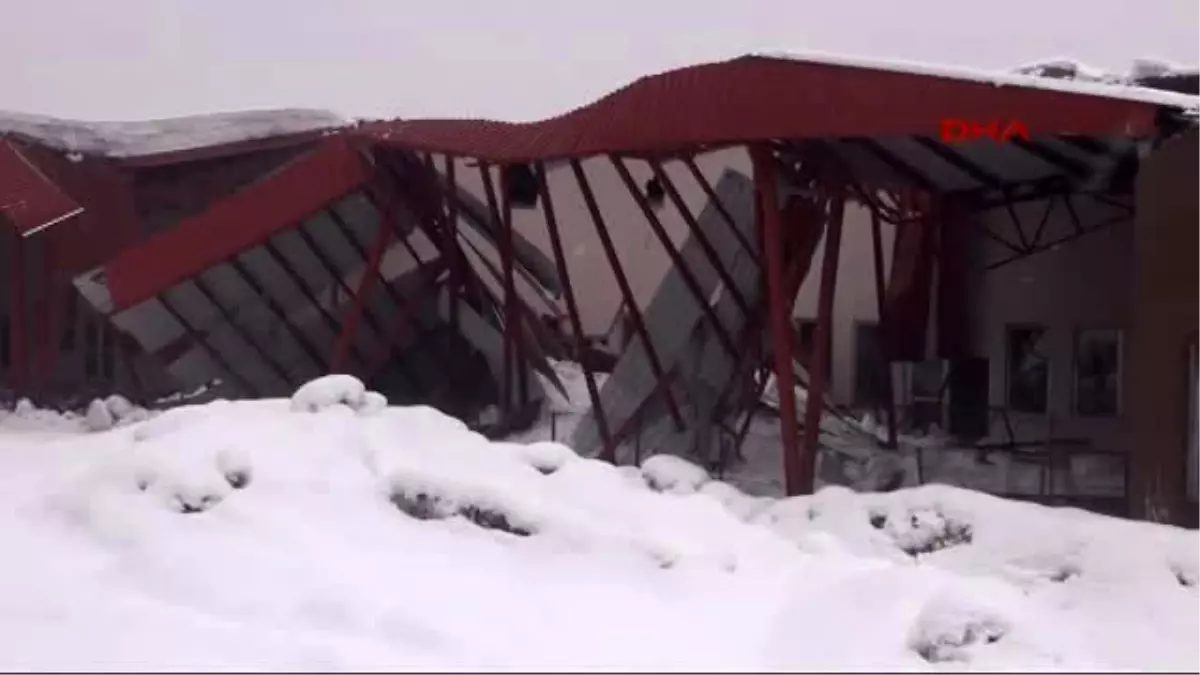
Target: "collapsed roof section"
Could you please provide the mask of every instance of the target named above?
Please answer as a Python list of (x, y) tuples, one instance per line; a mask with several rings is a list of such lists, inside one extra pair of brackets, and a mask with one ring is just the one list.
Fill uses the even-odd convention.
[[(473, 418), (497, 399), (494, 390), (503, 366), (495, 296), (476, 285), (459, 303), (448, 278), (465, 274), (467, 286), (495, 270), (480, 267), (463, 249), (494, 245), (495, 230), (489, 229), (465, 246), (463, 235), (446, 241), (428, 215), (406, 205), (370, 156), (342, 139), (331, 138), (266, 177), (121, 254), (75, 281), (82, 295), (148, 353), (158, 355), (181, 386), (190, 387), (221, 379), (227, 396), (280, 396), (317, 375), (339, 370), (358, 374), (398, 401), (435, 404), (460, 417)], [(531, 359), (549, 374), (545, 360)], [(536, 380), (527, 384), (538, 398)]]
[[(984, 76), (840, 59), (749, 56), (644, 78), (594, 103), (550, 120), (525, 124), (462, 120), (424, 120), (371, 123), (319, 137), (224, 190), (214, 190), (202, 209), (179, 208), (163, 227), (76, 280), (85, 297), (188, 387), (219, 376), (233, 395), (277, 395), (320, 372), (346, 370), (395, 384), (376, 387), (405, 402), (440, 402), (464, 418), (495, 402), (507, 413), (537, 398), (535, 370), (554, 380), (544, 357), (557, 348), (534, 307), (548, 295), (562, 298), (577, 359), (585, 352), (577, 286), (595, 281), (571, 276), (561, 231), (592, 223), (636, 334), (603, 394), (584, 362), (593, 419), (575, 437), (612, 460), (623, 435), (642, 413), (671, 416), (681, 430), (685, 400), (696, 429), (744, 411), (762, 365), (773, 360), (780, 391), (789, 491), (804, 490), (792, 388), (795, 346), (787, 313), (824, 236), (818, 345), (832, 310), (838, 242), (847, 197), (863, 201), (878, 222), (904, 224), (886, 293), (876, 259), (881, 315), (898, 328), (887, 335), (898, 343), (925, 334), (937, 235), (955, 214), (934, 209), (944, 197), (967, 209), (1060, 191), (1078, 191), (1093, 183), (1102, 160), (1163, 131), (1164, 112), (1194, 109), (1194, 97), (1017, 76)], [(662, 246), (674, 269), (646, 307), (634, 299), (624, 265), (607, 234), (609, 228), (647, 228), (646, 245)], [(1018, 121), (1032, 138), (1005, 144), (948, 142), (940, 136), (947, 118), (985, 124)], [(748, 146), (755, 171), (711, 186), (695, 168), (696, 155), (728, 146)], [(608, 162), (636, 208), (620, 218), (606, 218), (581, 159)], [(804, 446), (811, 464), (827, 366), (817, 358), (810, 369)], [(515, 236), (512, 211), (518, 201), (536, 209), (546, 230), (548, 252)], [(696, 176), (710, 202), (704, 212), (694, 212), (663, 167), (664, 162), (680, 163)], [(149, 154), (115, 160), (125, 172), (165, 169), (204, 150), (190, 147), (178, 155)], [(657, 189), (649, 190), (631, 176), (630, 159), (648, 163)], [(663, 212), (674, 211), (690, 237), (680, 245), (665, 229)], [(562, 190), (579, 195), (576, 220), (567, 220)], [(553, 161), (572, 179), (551, 184), (545, 174)], [(479, 176), (482, 193), (462, 189), (467, 173)]]

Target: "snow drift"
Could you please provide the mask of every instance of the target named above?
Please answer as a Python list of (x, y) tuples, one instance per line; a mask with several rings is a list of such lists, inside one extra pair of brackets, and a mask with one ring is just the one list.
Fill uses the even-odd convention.
[(390, 408), (353, 378), (333, 377), (307, 384), (291, 399), (186, 406), (95, 434), (71, 429), (0, 431), (0, 524), (7, 554), (0, 558), (0, 669), (208, 670), (587, 669), (723, 670), (782, 669), (1195, 669), (1198, 662), (1197, 535), (1193, 532), (1005, 501), (957, 489), (930, 487), (878, 495), (829, 488), (811, 497), (779, 500), (748, 496), (675, 457), (654, 457), (639, 469), (585, 459), (557, 443), (493, 443), (431, 408)]

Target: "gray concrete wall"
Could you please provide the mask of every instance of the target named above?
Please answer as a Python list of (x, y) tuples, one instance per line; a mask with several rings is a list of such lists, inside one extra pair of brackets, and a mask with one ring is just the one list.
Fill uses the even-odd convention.
[[(1128, 220), (972, 278), (971, 342), (975, 355), (990, 358), (989, 397), (992, 406), (1006, 405), (1006, 327), (1018, 323), (1044, 326), (1049, 332), (1045, 354), (1051, 363), (1046, 414), (1012, 414), (1019, 434), (1038, 438), (1053, 429), (1053, 435), (1090, 438), (1099, 448), (1116, 449), (1126, 447), (1124, 414), (1110, 418), (1084, 417), (1075, 412), (1075, 334), (1079, 329), (1096, 328), (1128, 329), (1131, 303), (1133, 225)], [(1075, 225), (1060, 200), (1051, 211), (1042, 237), (1047, 241), (1071, 234)], [(1080, 197), (1072, 202), (1085, 226), (1119, 214), (1120, 210)], [(974, 241), (976, 264), (1000, 260), (1010, 254), (999, 244), (977, 235)], [(1045, 212), (1046, 202), (1035, 202), (1016, 207), (1030, 238)], [(984, 214), (984, 222), (1011, 241), (1017, 241), (1007, 211), (1000, 209)]]

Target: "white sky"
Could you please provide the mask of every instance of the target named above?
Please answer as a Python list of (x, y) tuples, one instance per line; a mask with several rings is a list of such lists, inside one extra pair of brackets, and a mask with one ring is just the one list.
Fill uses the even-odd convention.
[(1004, 70), (1033, 60), (1067, 56), (1092, 66), (1124, 72), (1135, 57), (1150, 57), (1193, 66), (1200, 60), (1198, 0), (810, 0), (103, 0), (0, 0), (0, 109), (87, 119), (141, 119), (250, 108), (317, 107), (359, 117), (431, 116), (530, 119), (556, 114), (587, 102), (645, 73), (755, 51), (816, 51)]

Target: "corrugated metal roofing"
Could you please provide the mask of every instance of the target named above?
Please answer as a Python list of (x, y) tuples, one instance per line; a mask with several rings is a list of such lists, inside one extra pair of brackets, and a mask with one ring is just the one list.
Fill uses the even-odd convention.
[(28, 236), (54, 224), (81, 213), (83, 208), (63, 192), (15, 147), (8, 142), (0, 140), (0, 211), (13, 225), (20, 236)]
[(421, 120), (372, 123), (352, 133), (382, 144), (416, 150), (475, 157), (494, 162), (522, 162), (609, 153), (658, 155), (710, 146), (776, 139), (866, 137), (922, 135), (937, 138), (944, 119), (1020, 121), (1033, 136), (1072, 134), (1096, 137), (1150, 135), (1160, 101), (1117, 97), (1116, 92), (1014, 84), (1000, 86), (980, 78), (957, 78), (861, 65), (754, 56), (695, 66), (643, 78), (593, 103), (558, 117), (534, 123), (509, 123), (481, 120)]

